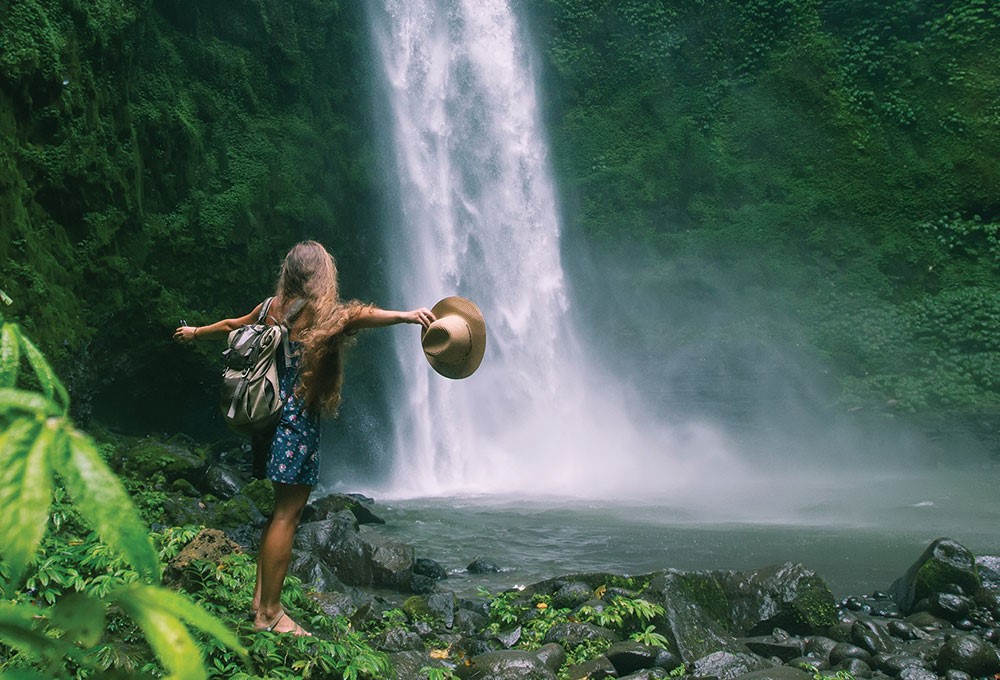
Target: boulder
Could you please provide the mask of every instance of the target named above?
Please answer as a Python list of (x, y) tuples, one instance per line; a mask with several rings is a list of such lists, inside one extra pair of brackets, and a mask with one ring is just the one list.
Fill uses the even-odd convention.
[(178, 554), (169, 564), (169, 568), (176, 572), (181, 572), (190, 566), (193, 562), (202, 560), (218, 564), (227, 556), (233, 553), (241, 552), (240, 546), (227, 538), (223, 532), (217, 529), (205, 528), (200, 531)]
[(558, 643), (566, 647), (573, 647), (584, 642), (602, 640), (613, 643), (619, 639), (616, 633), (608, 629), (590, 623), (566, 621), (552, 626), (544, 637), (544, 643)]
[(116, 448), (109, 459), (112, 468), (119, 473), (127, 470), (129, 476), (139, 479), (153, 479), (155, 475), (162, 474), (166, 482), (170, 483), (177, 479), (184, 479), (198, 487), (204, 481), (207, 464), (205, 458), (194, 451), (190, 446), (179, 443), (168, 443), (152, 437), (132, 440), (130, 443)]
[(801, 635), (820, 632), (836, 622), (836, 602), (828, 586), (816, 573), (800, 564), (788, 562), (748, 572), (727, 571), (719, 573), (718, 582), (729, 605), (729, 630), (737, 635), (757, 636), (767, 634), (777, 626), (794, 634)]
[(975, 560), (977, 569), (983, 588), (1000, 589), (1000, 556), (994, 556), (977, 556)]
[(207, 468), (203, 485), (206, 491), (221, 499), (229, 499), (235, 496), (252, 481), (233, 467), (222, 465), (212, 465)]
[(996, 649), (990, 644), (973, 635), (958, 635), (947, 640), (941, 649), (937, 659), (937, 670), (939, 674), (943, 674), (947, 671), (954, 670), (965, 672), (975, 678), (991, 676), (1000, 672), (1000, 658)]
[(385, 520), (374, 513), (370, 506), (371, 499), (356, 495), (336, 494), (330, 494), (310, 503), (314, 512), (312, 519), (318, 521), (328, 519), (342, 511), (350, 511), (355, 517), (359, 524), (385, 524)]
[(566, 676), (567, 680), (604, 680), (610, 678), (617, 678), (618, 675), (614, 667), (606, 657), (601, 656), (597, 658), (571, 666), (567, 669)]
[(736, 680), (812, 680), (813, 675), (801, 669), (788, 666), (778, 666), (773, 668), (768, 668), (750, 672), (737, 676)]
[(403, 591), (408, 590), (414, 566), (414, 551), (413, 547), (383, 536), (373, 531), (362, 530), (359, 535), (364, 551), (364, 556), (368, 562), (372, 579), (371, 585), (391, 588)]
[(496, 564), (487, 560), (481, 558), (477, 558), (467, 566), (467, 572), (471, 574), (480, 574), (499, 573), (501, 570)]
[(624, 676), (640, 670), (658, 667), (669, 671), (681, 665), (681, 660), (666, 650), (632, 641), (615, 642), (603, 655), (611, 662), (619, 676)]
[(461, 665), (455, 670), (461, 680), (556, 680), (557, 676), (545, 662), (548, 656), (524, 651), (510, 650), (483, 653), (470, 659), (468, 665)]
[(976, 569), (976, 562), (973, 554), (954, 540), (947, 538), (939, 538), (932, 542), (924, 552), (910, 567), (905, 574), (894, 582), (890, 590), (895, 601), (904, 615), (912, 612), (916, 603), (920, 600), (938, 592), (951, 592), (948, 586), (957, 586), (967, 593), (974, 593), (980, 588), (981, 582)]
[(751, 653), (718, 651), (696, 660), (693, 665), (694, 674), (698, 676), (718, 678), (720, 680), (731, 680), (755, 671), (775, 671), (775, 664)]

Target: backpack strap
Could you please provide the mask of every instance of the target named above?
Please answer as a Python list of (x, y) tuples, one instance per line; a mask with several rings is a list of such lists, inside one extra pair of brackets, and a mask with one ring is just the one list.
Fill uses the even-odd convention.
[(266, 298), (263, 304), (262, 308), (258, 316), (258, 323), (262, 323), (267, 318), (270, 307), (274, 299), (273, 295), (272, 297)]

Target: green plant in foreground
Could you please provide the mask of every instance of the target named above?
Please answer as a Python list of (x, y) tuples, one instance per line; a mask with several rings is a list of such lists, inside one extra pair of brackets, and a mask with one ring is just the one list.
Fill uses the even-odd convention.
[[(52, 575), (43, 575), (53, 564), (44, 563), (29, 577), (29, 569), (39, 552), (48, 526), (54, 497), (62, 498), (63, 490), (73, 499), (73, 512), (136, 572), (134, 580), (109, 586), (107, 591), (84, 592), (83, 583), (62, 572), (68, 593), (54, 591), (28, 602), (23, 597), (0, 604), (0, 642), (15, 651), (0, 657), (0, 677), (24, 680), (67, 677), (107, 670), (107, 666), (95, 651), (110, 627), (109, 607), (125, 613), (139, 628), (168, 675), (179, 680), (197, 680), (207, 677), (200, 648), (188, 627), (192, 627), (246, 660), (247, 654), (235, 634), (221, 622), (185, 596), (160, 586), (161, 565), (149, 533), (119, 479), (109, 470), (92, 438), (75, 428), (68, 415), (69, 395), (42, 354), (14, 323), (5, 323), (0, 315), (0, 508), (0, 553), (3, 557), (1, 586), (5, 597), (14, 599), (27, 575), (36, 587), (51, 583)], [(24, 363), (32, 370), (22, 372)], [(61, 513), (54, 523), (63, 521)]]

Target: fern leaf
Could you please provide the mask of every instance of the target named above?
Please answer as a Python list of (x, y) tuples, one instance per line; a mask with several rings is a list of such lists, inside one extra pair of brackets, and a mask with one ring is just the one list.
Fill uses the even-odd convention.
[(69, 405), (69, 398), (66, 390), (42, 354), (29, 339), (22, 334), (20, 338), (22, 348), (28, 361), (35, 373), (43, 393), (49, 400), (57, 397), (62, 406), (64, 413)]
[(237, 635), (228, 627), (196, 603), (177, 592), (163, 587), (137, 584), (126, 587), (132, 596), (143, 600), (150, 606), (154, 606), (183, 621), (187, 624), (212, 637), (247, 660), (248, 656), (247, 650), (242, 646)]
[(137, 584), (118, 591), (115, 601), (142, 629), (145, 637), (164, 667), (169, 673), (168, 680), (204, 680), (208, 676), (202, 663), (200, 649), (182, 620), (159, 605), (156, 599), (162, 589), (151, 589), (147, 586)]
[(63, 411), (55, 402), (38, 393), (9, 387), (0, 387), (0, 413), (11, 411), (22, 411), (37, 415), (50, 416), (62, 415)]
[(160, 564), (147, 528), (141, 519), (130, 498), (119, 480), (107, 466), (91, 439), (79, 431), (73, 430), (68, 433), (68, 446), (65, 450), (64, 465), (60, 465), (60, 474), (68, 491), (75, 501), (76, 509), (84, 520), (93, 527), (103, 541), (123, 555), (142, 577), (148, 581), (158, 583), (160, 579)]
[(15, 324), (4, 324), (0, 330), (0, 387), (15, 387), (20, 361), (19, 333)]
[(81, 592), (77, 592), (60, 599), (52, 609), (50, 619), (51, 625), (61, 630), (66, 634), (64, 638), (85, 648), (93, 647), (100, 641), (105, 631), (106, 614), (103, 603)]
[(10, 569), (8, 588), (16, 587), (36, 552), (45, 532), (52, 493), (52, 474), (49, 451), (55, 446), (64, 445), (59, 421), (54, 419), (44, 422), (20, 418), (12, 424), (2, 436), (0, 459), (0, 506), (4, 509), (0, 516), (0, 549)]

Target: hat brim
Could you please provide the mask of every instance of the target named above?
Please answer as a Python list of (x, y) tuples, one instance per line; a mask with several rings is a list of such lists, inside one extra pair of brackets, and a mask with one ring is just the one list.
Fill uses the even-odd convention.
[[(443, 299), (436, 303), (431, 310), (436, 319), (452, 315), (456, 315), (462, 318), (468, 325), (471, 335), (471, 350), (461, 363), (447, 363), (425, 352), (425, 356), (433, 369), (442, 376), (453, 379), (461, 379), (472, 375), (479, 367), (485, 354), (486, 342), (486, 325), (481, 310), (470, 300), (457, 296), (452, 296)], [(422, 329), (421, 341), (426, 334), (427, 329)]]

